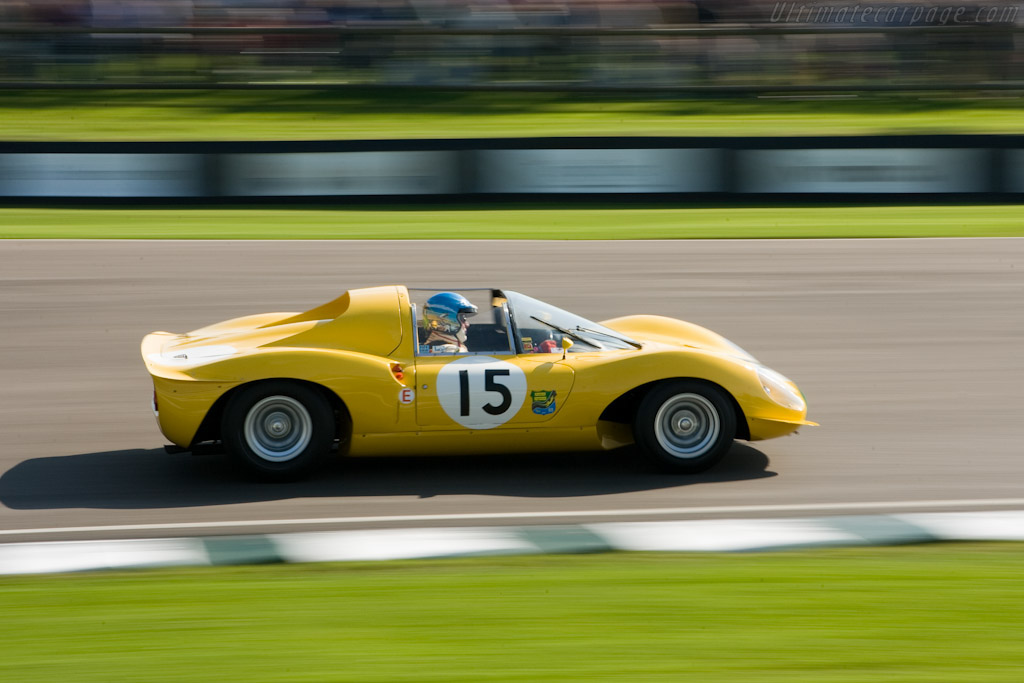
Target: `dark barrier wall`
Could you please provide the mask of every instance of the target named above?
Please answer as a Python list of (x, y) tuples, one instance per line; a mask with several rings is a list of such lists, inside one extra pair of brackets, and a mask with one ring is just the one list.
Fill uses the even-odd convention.
[(767, 196), (826, 196), (975, 195), (1017, 200), (1024, 198), (1024, 136), (877, 136), (869, 137), (757, 138), (531, 138), (517, 139), (198, 143), (0, 143), (0, 198), (23, 200), (35, 197), (59, 198), (128, 199), (194, 198), (201, 199), (430, 197), (473, 198), (564, 195)]

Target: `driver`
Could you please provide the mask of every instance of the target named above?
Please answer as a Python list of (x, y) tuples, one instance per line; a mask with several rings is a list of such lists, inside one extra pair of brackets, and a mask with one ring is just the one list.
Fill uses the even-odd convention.
[(428, 334), (425, 344), (431, 347), (432, 353), (458, 353), (469, 351), (465, 345), (466, 335), (469, 324), (467, 318), (477, 314), (478, 308), (461, 295), (451, 292), (443, 292), (434, 295), (428, 299), (424, 307), (424, 325)]

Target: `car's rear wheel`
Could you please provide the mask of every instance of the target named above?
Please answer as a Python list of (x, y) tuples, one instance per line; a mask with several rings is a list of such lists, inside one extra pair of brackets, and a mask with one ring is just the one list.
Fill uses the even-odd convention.
[(736, 432), (736, 415), (730, 401), (721, 389), (708, 383), (690, 380), (679, 380), (660, 385), (647, 394), (641, 402), (634, 421), (634, 436), (639, 448), (655, 465), (664, 470), (681, 473), (694, 473), (706, 470), (719, 462), (731, 446)]
[(221, 434), (226, 450), (251, 473), (268, 480), (293, 480), (307, 474), (321, 463), (330, 450), (335, 434), (333, 410), (324, 397), (312, 387), (293, 382), (275, 381), (255, 384), (242, 388), (230, 398), (223, 415)]

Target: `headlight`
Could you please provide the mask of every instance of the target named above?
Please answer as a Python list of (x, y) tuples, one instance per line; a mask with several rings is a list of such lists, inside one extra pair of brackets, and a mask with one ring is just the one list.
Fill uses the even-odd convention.
[(798, 389), (791, 381), (776, 371), (763, 367), (758, 367), (758, 374), (762, 387), (771, 400), (782, 406), (793, 410), (802, 411), (806, 409), (806, 404)]

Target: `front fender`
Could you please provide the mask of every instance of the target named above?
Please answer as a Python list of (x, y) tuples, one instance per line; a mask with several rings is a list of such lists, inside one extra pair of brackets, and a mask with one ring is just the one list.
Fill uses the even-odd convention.
[(576, 425), (592, 424), (612, 402), (632, 391), (656, 382), (674, 379), (696, 379), (714, 383), (730, 394), (739, 406), (747, 422), (752, 437), (770, 430), (762, 429), (767, 423), (785, 423), (805, 424), (806, 410), (793, 410), (777, 404), (768, 397), (758, 376), (758, 364), (729, 355), (697, 349), (648, 348), (644, 350), (615, 352), (618, 358), (602, 357), (610, 354), (580, 354), (570, 359), (577, 377), (570, 400), (564, 406), (562, 419)]
[(600, 324), (641, 341), (648, 341), (671, 346), (703, 349), (725, 354), (748, 361), (756, 362), (754, 357), (730, 340), (713, 331), (693, 323), (668, 317), (651, 315), (633, 315), (604, 321)]

